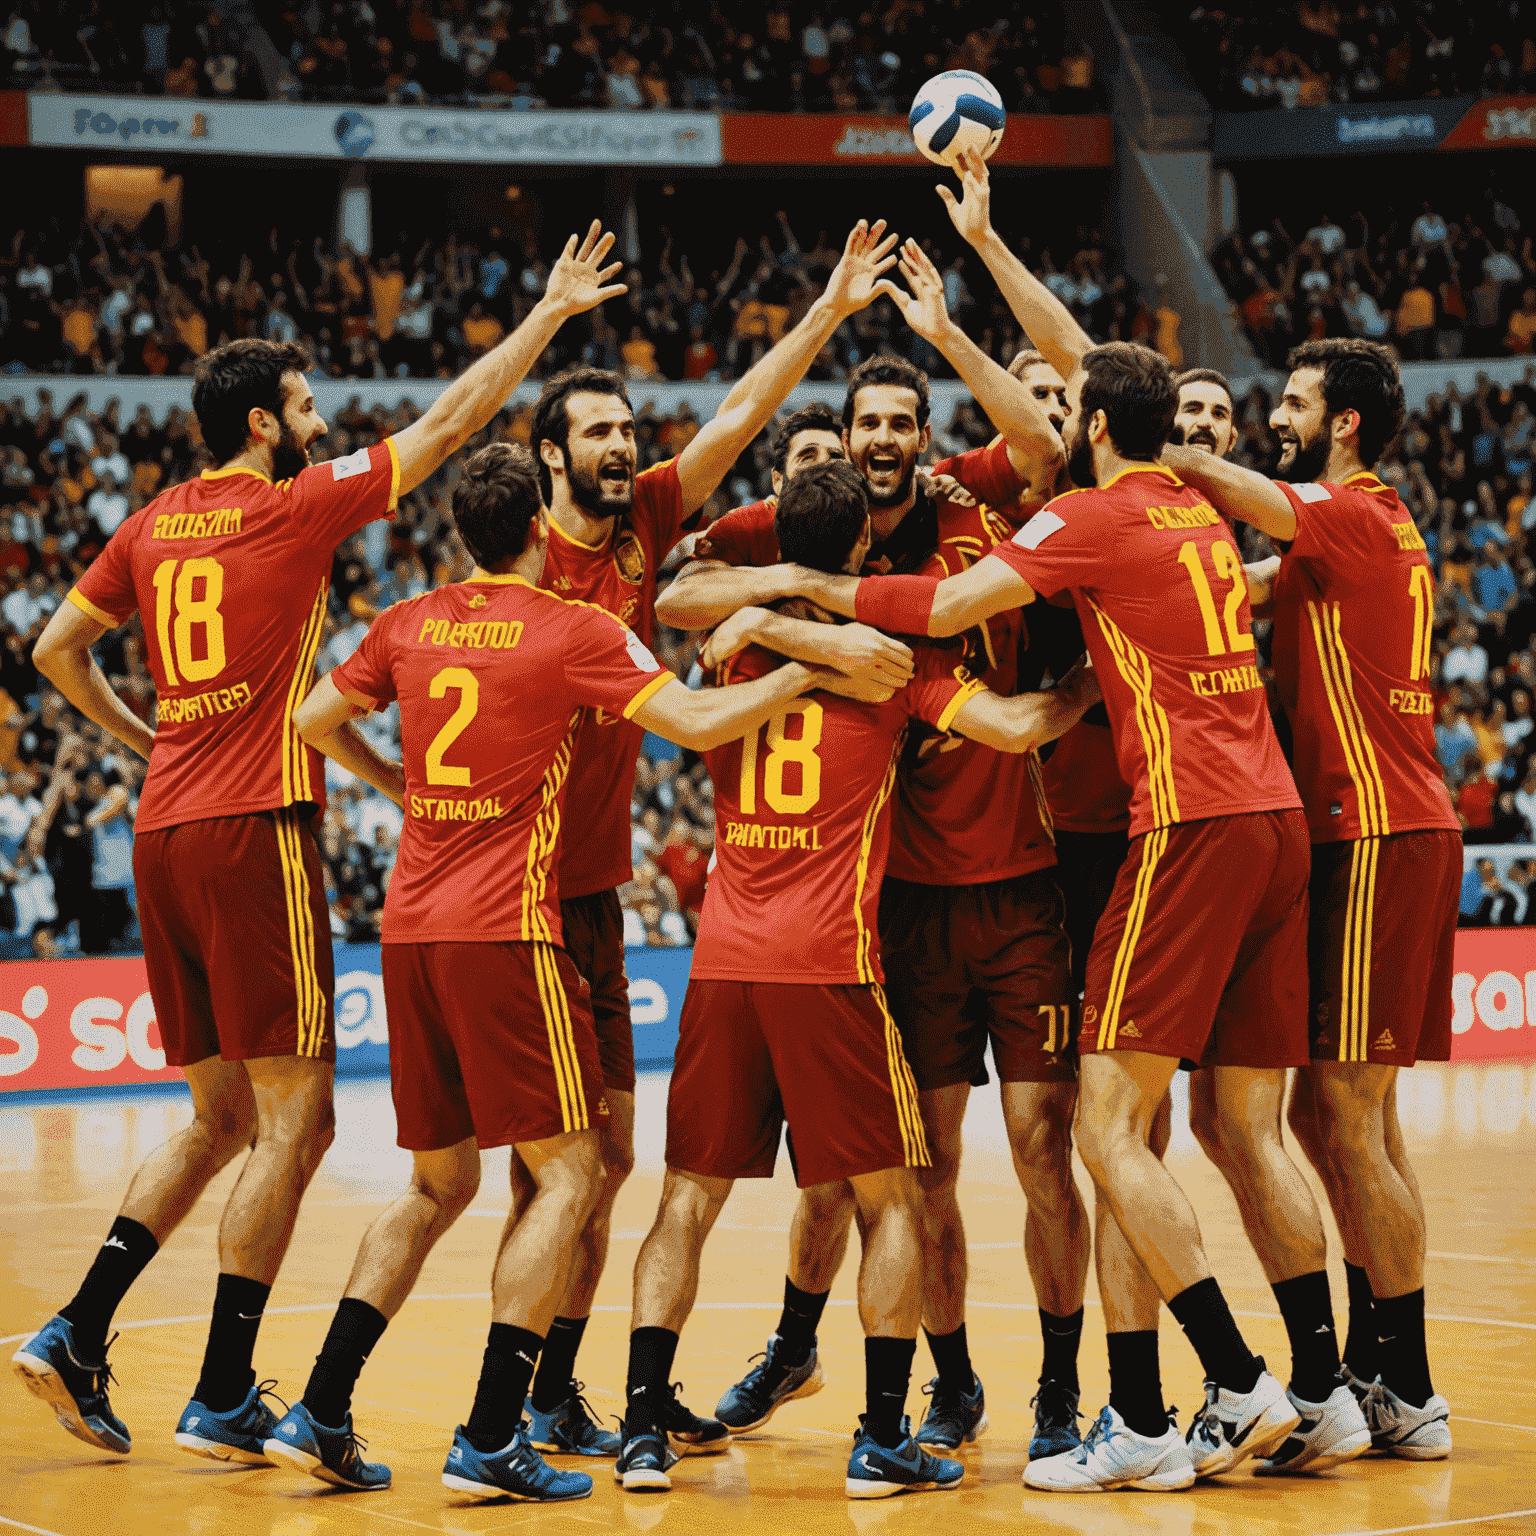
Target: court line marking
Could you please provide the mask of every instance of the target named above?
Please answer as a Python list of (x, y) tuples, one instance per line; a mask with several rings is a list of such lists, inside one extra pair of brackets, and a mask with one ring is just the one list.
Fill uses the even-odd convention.
[(1476, 1424), (1493, 1427), (1536, 1433), (1536, 1426), (1510, 1423), (1469, 1417), (1458, 1412), (1454, 1417), (1456, 1422)]
[(1343, 1534), (1345, 1536), (1399, 1536), (1403, 1533), (1445, 1529), (1460, 1526), (1515, 1519), (1536, 1515), (1536, 1508), (1481, 1515), (1457, 1519), (1387, 1528), (1376, 1528)]
[(60, 1536), (58, 1533), (2, 1516), (0, 1516), (0, 1524), (33, 1533), (37, 1536)]

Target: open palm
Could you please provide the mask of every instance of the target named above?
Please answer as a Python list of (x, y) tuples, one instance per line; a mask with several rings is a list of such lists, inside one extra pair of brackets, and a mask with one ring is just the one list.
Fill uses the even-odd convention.
[(906, 292), (887, 279), (879, 283), (880, 290), (892, 299), (906, 324), (917, 334), (930, 341), (937, 341), (949, 324), (942, 279), (931, 261), (914, 240), (909, 239), (901, 250), (900, 271), (909, 286)]
[(886, 223), (881, 219), (871, 227), (866, 220), (860, 220), (848, 236), (843, 255), (830, 276), (825, 296), (840, 315), (849, 315), (867, 306), (881, 291), (880, 277), (896, 264), (897, 258), (891, 252), (898, 238), (896, 234), (885, 235)]
[(989, 174), (985, 160), (975, 150), (960, 154), (956, 168), (961, 180), (962, 196), (958, 201), (950, 188), (941, 184), (937, 190), (958, 232), (972, 245), (978, 245), (991, 231)]
[(615, 235), (602, 232), (600, 221), (594, 220), (578, 249), (577, 235), (570, 236), (546, 283), (545, 298), (564, 317), (574, 316), (627, 292), (627, 285), (610, 281), (622, 270), (622, 262), (603, 265), (615, 241)]

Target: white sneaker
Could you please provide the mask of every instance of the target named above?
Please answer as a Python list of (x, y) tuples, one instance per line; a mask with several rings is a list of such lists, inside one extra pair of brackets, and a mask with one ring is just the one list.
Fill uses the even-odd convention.
[(1228, 1472), (1250, 1456), (1263, 1456), (1281, 1444), (1302, 1419), (1277, 1378), (1265, 1369), (1250, 1392), (1243, 1394), (1218, 1387), (1214, 1382), (1206, 1381), (1206, 1405), (1195, 1417), (1187, 1436), (1190, 1456), (1198, 1477), (1208, 1477)]
[(1366, 1400), (1365, 1411), (1373, 1448), (1405, 1459), (1420, 1460), (1448, 1459), (1452, 1448), (1448, 1403), (1443, 1396), (1435, 1393), (1421, 1409), (1410, 1405), (1385, 1386), (1379, 1378), (1372, 1385)]
[(1105, 1491), (1124, 1487), (1152, 1491), (1177, 1491), (1192, 1487), (1196, 1474), (1187, 1448), (1171, 1416), (1168, 1431), (1160, 1437), (1148, 1438), (1130, 1430), (1115, 1409), (1105, 1406), (1082, 1445), (1061, 1454), (1028, 1462), (1023, 1481), (1030, 1488), (1054, 1491)]
[(1255, 1469), (1256, 1475), (1266, 1476), (1324, 1472), (1359, 1457), (1370, 1447), (1371, 1435), (1364, 1416), (1349, 1385), (1340, 1384), (1322, 1404), (1309, 1402), (1288, 1391), (1289, 1401), (1301, 1416), (1299, 1424), (1272, 1456), (1261, 1461)]

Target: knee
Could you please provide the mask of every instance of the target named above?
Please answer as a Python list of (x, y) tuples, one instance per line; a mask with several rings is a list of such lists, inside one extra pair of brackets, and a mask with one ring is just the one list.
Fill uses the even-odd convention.
[(1230, 1159), (1229, 1141), (1213, 1095), (1193, 1091), (1190, 1098), (1189, 1125), (1196, 1141), (1212, 1162), (1220, 1166)]
[(602, 1159), (606, 1193), (615, 1194), (620, 1186), (629, 1178), (635, 1168), (635, 1157), (632, 1141), (611, 1136), (604, 1137)]
[(1016, 1170), (1026, 1197), (1032, 1203), (1057, 1204), (1069, 1191), (1072, 1183), (1071, 1164), (1071, 1098), (1049, 1100), (1010, 1138)]
[(194, 1121), (194, 1129), (208, 1147), (208, 1155), (220, 1170), (241, 1153), (250, 1149), (256, 1141), (258, 1125), (254, 1104), (249, 1101), (243, 1104), (218, 1104), (197, 1115)]
[(819, 1231), (847, 1221), (856, 1202), (853, 1192), (846, 1181), (835, 1181), (824, 1184), (806, 1187), (799, 1192), (801, 1220), (811, 1228)]
[(452, 1223), (469, 1207), (478, 1192), (480, 1181), (480, 1172), (478, 1154), (461, 1165), (445, 1171), (424, 1175), (417, 1173), (417, 1188), (438, 1207), (445, 1223)]
[(958, 1139), (953, 1141), (930, 1139), (928, 1147), (930, 1161), (927, 1167), (916, 1170), (916, 1181), (925, 1195), (930, 1196), (952, 1192), (958, 1181), (962, 1152)]

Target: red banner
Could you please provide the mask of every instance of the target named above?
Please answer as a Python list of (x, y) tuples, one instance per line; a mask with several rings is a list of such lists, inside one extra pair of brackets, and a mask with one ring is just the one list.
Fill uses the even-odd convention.
[(1530, 147), (1536, 143), (1536, 96), (1504, 96), (1478, 101), (1439, 145), (1440, 149), (1477, 149)]
[[(933, 166), (916, 150), (904, 117), (893, 115), (757, 114), (723, 115), (721, 121), (723, 159), (726, 164), (805, 165), (884, 165)], [(1110, 167), (1113, 162), (1113, 128), (1109, 116), (1013, 116), (990, 164), (1050, 167)]]
[(24, 92), (0, 91), (0, 146), (26, 146), (29, 141), (27, 98)]
[(1453, 1036), (1453, 1061), (1536, 1056), (1536, 928), (1460, 930), (1456, 935)]

